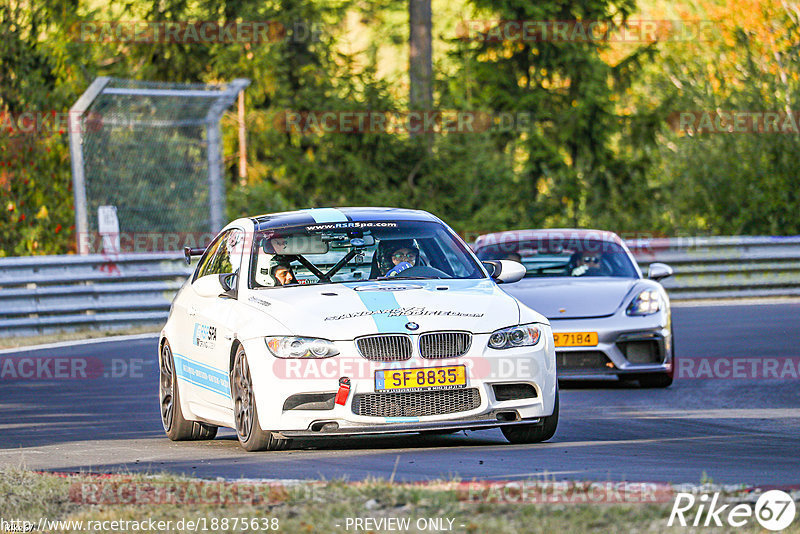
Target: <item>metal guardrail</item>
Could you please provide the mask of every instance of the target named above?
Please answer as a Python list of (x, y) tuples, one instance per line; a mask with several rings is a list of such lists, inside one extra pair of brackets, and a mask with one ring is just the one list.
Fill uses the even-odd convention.
[[(110, 328), (140, 324), (158, 325), (166, 320), (172, 298), (194, 268), (184, 264), (182, 253), (148, 253), (140, 254), (65, 256), (46, 256), (0, 258), (0, 336), (20, 336), (82, 328)], [(676, 274), (662, 282), (673, 300), (784, 296), (800, 296), (800, 236), (787, 237), (734, 237), (639, 239), (627, 242), (645, 274), (650, 263), (663, 262), (672, 266)]]
[(148, 253), (142, 254), (63, 256), (45, 256), (0, 258), (0, 336), (21, 336), (85, 328), (110, 328), (143, 324), (160, 324), (166, 320), (172, 299), (193, 269), (185, 264), (182, 253)]
[(649, 264), (655, 262), (668, 263), (674, 270), (675, 274), (662, 282), (673, 300), (742, 298), (751, 297), (800, 296), (800, 236), (782, 237), (744, 236), (740, 237), (698, 237), (643, 239), (631, 240), (627, 243), (645, 274)]

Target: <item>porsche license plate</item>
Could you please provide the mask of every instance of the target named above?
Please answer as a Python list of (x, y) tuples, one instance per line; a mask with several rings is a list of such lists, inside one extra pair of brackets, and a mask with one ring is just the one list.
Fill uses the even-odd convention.
[(426, 368), (379, 370), (375, 371), (375, 392), (397, 391), (414, 391), (435, 390), (456, 389), (466, 387), (466, 368), (462, 365), (453, 366)]
[(555, 347), (595, 346), (598, 344), (598, 334), (595, 332), (567, 332), (557, 333), (553, 332)]

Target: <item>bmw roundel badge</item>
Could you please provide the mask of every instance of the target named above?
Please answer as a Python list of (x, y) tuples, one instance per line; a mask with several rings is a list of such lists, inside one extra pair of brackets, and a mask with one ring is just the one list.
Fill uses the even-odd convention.
[(414, 322), (409, 322), (405, 324), (405, 327), (409, 330), (414, 331), (418, 329), (420, 325)]

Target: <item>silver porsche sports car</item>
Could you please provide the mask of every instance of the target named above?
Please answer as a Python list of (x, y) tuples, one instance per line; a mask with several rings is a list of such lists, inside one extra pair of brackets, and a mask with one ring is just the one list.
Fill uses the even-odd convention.
[(625, 243), (614, 232), (591, 230), (554, 229), (510, 231), (479, 236), (473, 247), (480, 260), (512, 260), (522, 263), (527, 271), (524, 279), (513, 285), (505, 286), (507, 292), (549, 318), (554, 335), (559, 379), (604, 375), (615, 375), (623, 379), (637, 380), (642, 387), (667, 387), (672, 383), (675, 363), (669, 298), (658, 280), (671, 276), (672, 270), (667, 264), (652, 263), (645, 278)]

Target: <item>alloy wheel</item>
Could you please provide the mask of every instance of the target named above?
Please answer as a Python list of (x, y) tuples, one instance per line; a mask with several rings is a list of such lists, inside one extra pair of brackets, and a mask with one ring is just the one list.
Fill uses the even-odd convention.
[(251, 379), (246, 357), (242, 350), (237, 355), (234, 370), (235, 419), (237, 432), (242, 441), (247, 441), (252, 431), (253, 419), (253, 392)]
[(173, 358), (169, 344), (165, 343), (162, 349), (162, 353), (160, 369), (160, 394), (162, 423), (165, 431), (169, 431), (172, 426), (174, 415), (174, 373)]

